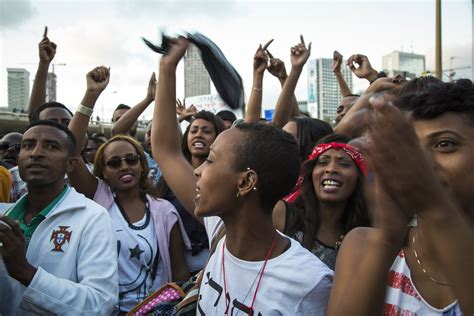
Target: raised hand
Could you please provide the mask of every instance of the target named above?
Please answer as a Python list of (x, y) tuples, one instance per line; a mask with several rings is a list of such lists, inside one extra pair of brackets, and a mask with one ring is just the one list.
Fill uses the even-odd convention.
[(268, 57), (266, 53), (266, 50), (268, 47), (273, 41), (273, 39), (269, 40), (264, 46), (260, 45), (256, 52), (254, 56), (253, 69), (255, 73), (262, 74), (267, 68), (268, 61)]
[(153, 72), (150, 78), (147, 91), (146, 100), (150, 102), (152, 102), (155, 98), (157, 81), (156, 78), (155, 73)]
[(267, 53), (270, 58), (269, 63), (269, 67), (268, 65), (267, 69), (271, 74), (279, 79), (286, 79), (288, 75), (283, 61), (277, 58), (274, 58), (268, 50), (267, 49)]
[[(399, 109), (393, 105), (393, 96), (387, 95), (374, 95), (370, 100), (373, 113), (370, 121), (369, 134), (369, 151), (371, 165), (380, 177), (383, 186), (391, 197), (397, 204), (401, 210), (412, 212), (422, 210), (439, 196), (442, 189), (440, 179), (435, 175), (433, 163), (425, 154), (420, 145), (413, 126)], [(415, 171), (417, 177), (413, 176)], [(394, 173), (398, 176), (393, 177)]]
[(350, 56), (347, 62), (348, 66), (351, 70), (357, 77), (363, 79), (367, 79), (370, 83), (377, 78), (377, 71), (373, 69), (371, 65), (367, 56), (359, 54), (357, 54)]
[(185, 109), (185, 100), (184, 98), (182, 103), (179, 98), (177, 99), (176, 100), (176, 113), (179, 115), (181, 115)]
[(176, 112), (178, 115), (178, 119), (180, 123), (184, 120), (188, 120), (192, 118), (197, 112), (196, 106), (192, 105), (187, 108), (186, 109), (185, 102), (186, 101), (181, 102), (179, 98), (176, 101)]
[(340, 72), (341, 70), (341, 65), (343, 60), (343, 56), (337, 51), (335, 50), (333, 54), (332, 69), (333, 72)]
[(48, 29), (46, 25), (45, 27), (44, 34), (43, 33), (43, 38), (39, 44), (39, 54), (40, 62), (48, 63), (49, 65), (53, 59), (55, 55), (57, 45), (49, 40), (47, 36)]
[(300, 36), (300, 43), (296, 45), (291, 48), (291, 63), (293, 67), (298, 67), (302, 68), (308, 59), (310, 55), (311, 51), (311, 44), (313, 43), (309, 43), (308, 47), (306, 47), (303, 36), (301, 34)]
[(161, 58), (160, 63), (162, 65), (166, 65), (170, 67), (175, 69), (180, 61), (184, 55), (189, 44), (189, 40), (181, 36), (177, 38), (169, 38), (169, 52)]
[(87, 91), (89, 92), (93, 92), (99, 94), (106, 88), (109, 82), (110, 76), (110, 68), (107, 68), (103, 66), (99, 66), (90, 71), (86, 76), (87, 86)]

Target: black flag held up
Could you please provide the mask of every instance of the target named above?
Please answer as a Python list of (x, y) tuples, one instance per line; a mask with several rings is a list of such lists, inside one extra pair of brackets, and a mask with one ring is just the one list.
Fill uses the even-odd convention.
[[(244, 108), (244, 93), (242, 80), (240, 76), (234, 68), (229, 62), (218, 46), (207, 37), (199, 33), (188, 33), (187, 36), (189, 41), (195, 45), (201, 52), (201, 57), (204, 64), (217, 91), (226, 104), (233, 109)], [(155, 52), (166, 55), (169, 51), (170, 45), (168, 37), (163, 34), (161, 47), (154, 44), (144, 38), (142, 38), (146, 45)]]

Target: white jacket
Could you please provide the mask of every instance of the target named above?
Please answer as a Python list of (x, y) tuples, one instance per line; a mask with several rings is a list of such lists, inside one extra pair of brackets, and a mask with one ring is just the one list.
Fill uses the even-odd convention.
[(67, 192), (42, 222), (38, 226), (31, 238), (26, 255), (28, 262), (38, 269), (30, 284), (26, 287), (8, 275), (3, 262), (0, 256), (0, 315), (56, 314), (79, 315), (110, 315), (117, 300), (118, 293), (116, 238), (110, 217), (105, 209), (83, 195), (78, 193), (72, 188), (68, 188)]

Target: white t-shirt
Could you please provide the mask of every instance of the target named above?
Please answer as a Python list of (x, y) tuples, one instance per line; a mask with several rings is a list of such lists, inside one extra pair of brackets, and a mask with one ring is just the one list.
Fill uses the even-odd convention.
[[(334, 273), (316, 257), (294, 240), (288, 237), (291, 242), (291, 247), (278, 257), (268, 260), (258, 291), (254, 305), (254, 315), (325, 315)], [(257, 286), (258, 278), (264, 262), (251, 262), (238, 259), (225, 249), (224, 254), (227, 293), (224, 295), (224, 282), (222, 270), (222, 247), (225, 236), (218, 244), (215, 252), (207, 264), (201, 284), (197, 315), (226, 315), (226, 306), (225, 297), (227, 296), (229, 308), (228, 315), (247, 315)], [(204, 219), (206, 230), (213, 235), (218, 229), (220, 219), (210, 218)]]
[[(138, 227), (145, 226), (141, 229), (131, 229), (121, 213), (115, 201), (109, 211), (115, 227), (117, 239), (118, 265), (119, 293), (119, 300), (117, 308), (123, 311), (128, 311), (161, 286), (163, 265), (160, 258), (153, 220), (149, 217), (148, 224), (144, 226), (147, 221), (147, 214), (139, 221), (132, 225)], [(155, 269), (156, 275), (153, 280), (152, 274)]]

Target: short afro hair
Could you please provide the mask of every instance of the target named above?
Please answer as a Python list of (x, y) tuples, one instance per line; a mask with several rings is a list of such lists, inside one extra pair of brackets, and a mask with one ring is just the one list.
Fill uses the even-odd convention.
[(448, 112), (454, 112), (464, 116), (474, 122), (474, 86), (468, 84), (466, 78), (460, 82), (446, 83), (438, 83), (433, 85), (429, 85), (424, 93), (407, 95), (402, 97), (397, 100), (396, 105), (402, 110), (411, 112), (414, 119), (417, 120), (432, 119), (442, 115)]
[(40, 105), (33, 110), (29, 117), (31, 123), (32, 122), (39, 121), (40, 119), (39, 120), (40, 113), (44, 110), (48, 108), (60, 108), (65, 110), (71, 117), (72, 118), (73, 117), (73, 113), (63, 104), (58, 102), (48, 102)]
[(243, 134), (239, 143), (234, 148), (235, 160), (234, 164), (237, 171), (243, 171), (249, 168), (253, 169), (258, 175), (258, 181), (256, 187), (261, 203), (262, 208), (271, 212), (278, 201), (291, 192), (297, 181), (300, 171), (300, 161), (297, 144), (295, 140), (292, 136), (281, 129), (273, 126), (254, 123), (242, 123), (233, 127)]
[(231, 111), (227, 110), (220, 110), (216, 115), (224, 121), (229, 121), (232, 123), (237, 119), (236, 115)]
[(75, 156), (76, 153), (77, 143), (76, 139), (73, 133), (66, 127), (54, 121), (46, 120), (36, 120), (38, 121), (34, 121), (27, 127), (25, 132), (34, 127), (39, 126), (47, 126), (55, 128), (60, 130), (66, 134), (68, 141), (68, 145), (67, 147), (69, 156), (71, 157)]

